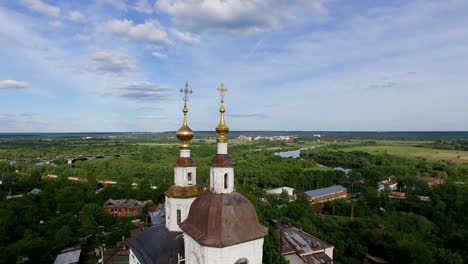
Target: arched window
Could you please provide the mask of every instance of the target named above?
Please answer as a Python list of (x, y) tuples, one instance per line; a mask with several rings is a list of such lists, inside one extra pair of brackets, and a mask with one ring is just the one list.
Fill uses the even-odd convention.
[(178, 208), (176, 212), (177, 214), (177, 223), (180, 224), (181, 222), (181, 210), (179, 209)]
[(192, 172), (188, 172), (187, 177), (188, 184), (189, 183), (193, 182), (192, 181)]
[(234, 264), (248, 264), (248, 260), (245, 258), (240, 258), (242, 259), (238, 259)]
[(224, 174), (224, 189), (227, 189), (228, 187), (228, 173)]

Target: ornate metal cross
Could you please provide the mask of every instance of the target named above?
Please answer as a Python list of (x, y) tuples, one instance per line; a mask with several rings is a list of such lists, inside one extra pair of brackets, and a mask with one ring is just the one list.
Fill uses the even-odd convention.
[(224, 84), (222, 83), (218, 86), (217, 90), (221, 98), (221, 100), (224, 100), (224, 97), (228, 90), (229, 89), (225, 88)]
[(183, 93), (183, 99), (185, 103), (188, 101), (189, 94), (192, 94), (193, 91), (187, 87), (189, 87), (188, 81), (187, 83), (186, 81), (185, 88), (182, 88), (179, 90), (182, 95)]

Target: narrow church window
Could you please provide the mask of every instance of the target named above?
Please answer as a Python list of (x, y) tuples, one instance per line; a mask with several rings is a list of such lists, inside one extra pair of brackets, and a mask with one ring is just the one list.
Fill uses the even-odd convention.
[(181, 223), (181, 211), (179, 208), (177, 211), (177, 222), (178, 224)]
[(224, 189), (227, 189), (228, 187), (228, 176), (227, 172), (224, 176)]
[(188, 172), (187, 176), (187, 180), (190, 184), (192, 181), (192, 172)]

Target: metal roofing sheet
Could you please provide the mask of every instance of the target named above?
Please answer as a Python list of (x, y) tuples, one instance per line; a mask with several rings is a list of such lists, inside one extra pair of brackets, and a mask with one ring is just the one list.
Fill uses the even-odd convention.
[(81, 252), (81, 249), (78, 249), (78, 250), (66, 252), (58, 255), (55, 260), (54, 264), (63, 264), (78, 263), (79, 261), (80, 256)]
[(306, 194), (311, 197), (314, 198), (322, 196), (339, 192), (346, 190), (347, 189), (340, 185), (335, 185), (328, 187), (319, 189), (306, 191), (305, 194)]

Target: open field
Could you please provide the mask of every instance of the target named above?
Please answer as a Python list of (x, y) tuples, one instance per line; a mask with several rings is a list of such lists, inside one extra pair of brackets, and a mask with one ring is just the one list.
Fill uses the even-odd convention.
[(373, 154), (387, 154), (406, 157), (421, 158), (431, 160), (442, 160), (449, 161), (457, 163), (468, 163), (468, 151), (447, 150), (437, 149), (433, 149), (420, 147), (408, 146), (401, 146), (393, 145), (389, 146), (383, 145), (377, 146), (367, 146), (349, 147), (338, 150), (347, 151), (362, 151), (367, 152)]

